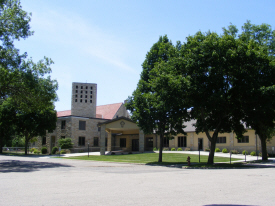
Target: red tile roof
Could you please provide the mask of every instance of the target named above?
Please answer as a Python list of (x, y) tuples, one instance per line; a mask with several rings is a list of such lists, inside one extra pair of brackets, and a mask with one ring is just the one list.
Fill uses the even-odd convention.
[(57, 113), (57, 117), (70, 116), (71, 114), (71, 110), (67, 110), (65, 111), (58, 111)]
[[(115, 103), (113, 104), (104, 105), (98, 106), (96, 108), (96, 118), (111, 119), (113, 119), (116, 113), (123, 103)], [(71, 110), (67, 110), (65, 111), (61, 111), (57, 112), (57, 117), (70, 116), (71, 114)]]
[(96, 107), (96, 114), (97, 116), (101, 115), (103, 116), (99, 118), (109, 119), (113, 119), (116, 113), (123, 103), (114, 103), (116, 104), (111, 104), (99, 106)]

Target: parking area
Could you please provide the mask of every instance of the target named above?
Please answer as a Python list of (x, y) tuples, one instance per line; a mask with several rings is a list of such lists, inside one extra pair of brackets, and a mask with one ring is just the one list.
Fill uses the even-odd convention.
[(1, 200), (0, 205), (114, 205), (228, 205), (274, 205), (274, 183), (275, 181), (274, 168), (232, 169), (192, 169), (181, 169), (162, 166), (153, 166), (122, 163), (114, 163), (90, 161), (50, 158), (45, 158), (4, 156), (0, 155), (0, 196)]

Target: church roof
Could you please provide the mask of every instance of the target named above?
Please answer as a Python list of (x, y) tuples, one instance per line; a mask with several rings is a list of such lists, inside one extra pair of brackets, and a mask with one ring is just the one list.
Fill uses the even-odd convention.
[(96, 108), (96, 114), (97, 116), (101, 115), (102, 116), (97, 118), (112, 119), (116, 116), (115, 115), (119, 109), (122, 105), (124, 103), (115, 103), (113, 104), (104, 105), (98, 106)]
[[(108, 119), (112, 119), (116, 116), (115, 115), (119, 109), (122, 105), (124, 103), (116, 103), (112, 104), (97, 106), (96, 109), (96, 118)], [(68, 110), (64, 111), (58, 111), (57, 113), (57, 117), (71, 116), (71, 110)]]

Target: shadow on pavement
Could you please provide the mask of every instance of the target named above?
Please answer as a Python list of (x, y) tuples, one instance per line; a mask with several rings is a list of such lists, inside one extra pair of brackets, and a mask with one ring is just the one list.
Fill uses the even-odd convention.
[(254, 206), (252, 205), (247, 205), (233, 204), (210, 204), (208, 205), (203, 205), (206, 206)]
[(41, 169), (51, 168), (64, 167), (72, 167), (69, 165), (57, 163), (42, 162), (28, 161), (10, 160), (5, 160), (0, 162), (0, 173), (19, 172), (32, 172), (37, 171)]

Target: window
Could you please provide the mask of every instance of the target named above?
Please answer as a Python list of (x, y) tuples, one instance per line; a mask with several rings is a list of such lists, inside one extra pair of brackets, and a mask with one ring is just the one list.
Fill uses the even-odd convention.
[(86, 94), (89, 92), (85, 91)]
[(217, 139), (217, 143), (226, 143), (226, 137), (218, 137)]
[(81, 92), (82, 93), (83, 93), (82, 89)]
[(82, 99), (80, 99), (80, 102), (82, 102)]
[(90, 94), (92, 94), (92, 91), (90, 91)]
[(101, 127), (98, 127), (98, 131), (101, 131)]
[(46, 136), (42, 137), (42, 145), (46, 145), (46, 137), (44, 137)]
[(147, 138), (146, 139), (146, 147), (149, 148), (153, 148), (153, 138), (151, 137)]
[(81, 86), (81, 89), (83, 89), (83, 86)]
[(75, 93), (78, 93), (78, 90), (76, 90)]
[(77, 102), (77, 99), (75, 99), (75, 102)]
[(98, 137), (94, 137), (94, 146), (99, 146), (99, 144)]
[(61, 136), (61, 139), (65, 139), (65, 136)]
[(187, 147), (186, 142), (186, 138), (187, 140), (186, 136), (179, 136), (178, 139), (178, 147)]
[(126, 138), (120, 138), (120, 147), (126, 147)]
[(78, 85), (76, 85), (76, 89), (78, 89)]
[(92, 95), (90, 95), (91, 100), (92, 99)]
[(87, 100), (85, 100), (85, 103), (87, 103)]
[(93, 88), (94, 87), (90, 87), (91, 91)]
[(66, 127), (66, 120), (62, 120), (61, 123), (61, 129), (65, 129)]
[(87, 98), (87, 95), (85, 95), (85, 98)]
[(86, 130), (86, 121), (79, 121), (79, 130)]
[(79, 96), (75, 95), (75, 99), (76, 98)]
[(165, 137), (163, 139), (163, 147), (169, 147), (169, 138)]
[(88, 89), (88, 86), (86, 86), (86, 89)]
[(85, 137), (79, 137), (79, 140), (78, 145), (81, 146), (85, 146)]
[(249, 143), (249, 136), (244, 136), (240, 139), (238, 139), (238, 143)]
[(80, 95), (80, 98), (82, 98), (82, 95)]
[(90, 103), (92, 103), (92, 100), (90, 100)]

